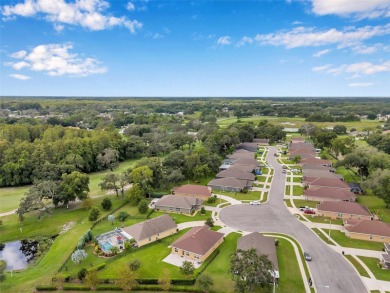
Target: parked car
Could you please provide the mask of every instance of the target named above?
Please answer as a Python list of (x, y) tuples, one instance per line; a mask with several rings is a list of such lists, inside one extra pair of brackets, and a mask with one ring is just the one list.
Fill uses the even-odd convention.
[(287, 169), (287, 166), (283, 165), (282, 169), (283, 167), (283, 169)]
[(310, 209), (310, 207), (306, 206), (300, 206), (299, 209), (300, 211), (304, 211)]
[(316, 214), (316, 212), (312, 209), (306, 209), (305, 211), (304, 209), (304, 214)]
[(311, 261), (312, 260), (312, 256), (307, 252), (304, 252), (304, 256), (306, 261)]
[(282, 173), (286, 173), (287, 172), (285, 168), (284, 170), (283, 168)]
[(295, 173), (299, 173), (301, 171), (298, 169), (291, 169), (291, 172)]
[(251, 200), (250, 205), (260, 205), (260, 202), (258, 201), (252, 201)]

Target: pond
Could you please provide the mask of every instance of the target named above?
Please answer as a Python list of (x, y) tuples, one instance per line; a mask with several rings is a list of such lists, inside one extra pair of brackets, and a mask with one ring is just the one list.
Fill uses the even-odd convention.
[(4, 248), (0, 252), (0, 259), (6, 261), (7, 265), (6, 270), (19, 270), (27, 268), (28, 262), (35, 256), (37, 242), (33, 241), (28, 241), (24, 240), (22, 241), (16, 241), (12, 242), (4, 243)]

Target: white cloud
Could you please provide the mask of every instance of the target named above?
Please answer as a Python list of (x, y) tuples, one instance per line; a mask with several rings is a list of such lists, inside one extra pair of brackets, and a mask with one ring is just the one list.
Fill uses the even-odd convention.
[(22, 80), (26, 80), (30, 79), (30, 77), (25, 75), (17, 74), (11, 74), (8, 76), (12, 77), (16, 79)]
[(326, 65), (315, 67), (312, 68), (313, 73), (314, 72), (317, 72), (324, 71), (330, 68), (331, 68), (332, 64), (326, 64)]
[(230, 45), (231, 43), (231, 37), (229, 36), (221, 36), (223, 37), (219, 37), (217, 41), (217, 44), (220, 45)]
[[(34, 71), (41, 71), (51, 76), (60, 76), (64, 75), (75, 76), (87, 76), (93, 74), (99, 74), (107, 72), (107, 68), (100, 66), (100, 62), (93, 58), (82, 58), (76, 53), (72, 53), (69, 51), (73, 49), (73, 44), (47, 44), (45, 45), (40, 45), (34, 48), (28, 53), (25, 54), (22, 61), (16, 62), (10, 62), (5, 65), (11, 66), (16, 70), (20, 70), (24, 68)], [(16, 54), (14, 52), (11, 56)]]
[(304, 23), (300, 21), (295, 21), (290, 24), (295, 25), (301, 25)]
[(374, 64), (370, 62), (364, 62), (349, 64), (344, 64), (338, 67), (332, 67), (330, 64), (326, 65), (312, 68), (313, 71), (316, 72), (322, 71), (333, 75), (348, 74), (352, 75), (352, 77), (358, 77), (363, 75), (368, 76), (366, 75), (371, 75), (382, 72), (390, 72), (390, 60), (378, 64)]
[(16, 52), (10, 55), (10, 57), (18, 59), (24, 58), (26, 56), (27, 52), (25, 50), (21, 50), (21, 51)]
[(137, 30), (142, 28), (142, 24), (136, 20), (128, 20), (125, 16), (117, 17), (105, 14), (105, 10), (109, 7), (109, 3), (103, 0), (76, 0), (72, 2), (64, 0), (25, 0), (25, 2), (14, 5), (7, 5), (0, 7), (1, 14), (6, 18), (11, 18), (16, 16), (31, 17), (38, 17), (43, 16), (45, 20), (54, 24), (56, 30), (60, 31), (64, 29), (63, 25), (69, 25), (80, 26), (92, 30), (102, 30), (121, 26), (127, 28), (133, 33)]
[(253, 39), (249, 37), (245, 36), (237, 43), (237, 45), (235, 46), (239, 47), (243, 46), (247, 44), (251, 44), (253, 43)]
[(317, 58), (327, 54), (332, 50), (329, 49), (326, 49), (319, 51), (314, 54), (313, 53), (313, 57), (317, 57)]
[(128, 2), (126, 6), (126, 9), (130, 11), (134, 11), (135, 10), (135, 6), (132, 2)]
[(359, 44), (363, 41), (377, 36), (381, 36), (390, 34), (390, 24), (379, 26), (367, 26), (359, 28), (349, 27), (342, 30), (338, 30), (334, 28), (326, 30), (318, 30), (315, 28), (301, 27), (297, 27), (289, 31), (281, 31), (276, 33), (264, 34), (260, 34), (256, 35), (255, 40), (264, 45), (283, 46), (287, 48), (292, 48), (314, 46), (321, 46), (333, 44), (337, 44), (341, 47), (349, 47), (353, 45)]
[(312, 10), (315, 14), (320, 15), (327, 15), (332, 14), (342, 16), (350, 16), (355, 17), (359, 19), (367, 18), (390, 17), (390, 0), (312, 0)]
[(159, 33), (155, 33), (152, 37), (154, 39), (159, 39), (164, 38), (164, 35), (163, 35)]
[(375, 83), (370, 83), (366, 82), (368, 83), (351, 83), (347, 85), (350, 87), (367, 87), (375, 85)]

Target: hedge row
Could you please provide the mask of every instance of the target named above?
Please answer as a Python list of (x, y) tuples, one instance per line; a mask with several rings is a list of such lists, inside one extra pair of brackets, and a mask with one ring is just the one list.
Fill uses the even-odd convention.
[[(158, 292), (163, 291), (162, 287), (157, 285), (139, 285), (134, 287), (131, 291), (154, 291)], [(83, 285), (63, 285), (63, 291), (91, 291), (91, 288)], [(176, 286), (169, 289), (170, 292), (203, 292), (195, 288), (186, 286)], [(100, 285), (96, 287), (96, 291), (124, 291), (119, 286), (115, 285)], [(57, 290), (56, 286), (50, 285), (43, 285), (35, 287), (38, 292), (52, 291), (56, 291)]]

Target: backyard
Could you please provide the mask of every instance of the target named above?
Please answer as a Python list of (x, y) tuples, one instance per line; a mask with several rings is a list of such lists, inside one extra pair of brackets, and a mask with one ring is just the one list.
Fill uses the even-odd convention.
[(155, 211), (155, 212), (152, 213), (150, 217), (153, 218), (166, 214), (168, 214), (177, 224), (185, 222), (194, 221), (206, 221), (207, 218), (211, 218), (211, 213), (210, 211), (206, 211), (206, 212), (203, 216), (199, 211), (193, 216), (182, 214), (171, 213), (167, 213)]
[(367, 208), (371, 211), (369, 212), (375, 213), (385, 222), (390, 223), (390, 209), (385, 207), (385, 203), (383, 199), (373, 195), (360, 195), (362, 196), (358, 196), (357, 202), (360, 204), (367, 206)]

